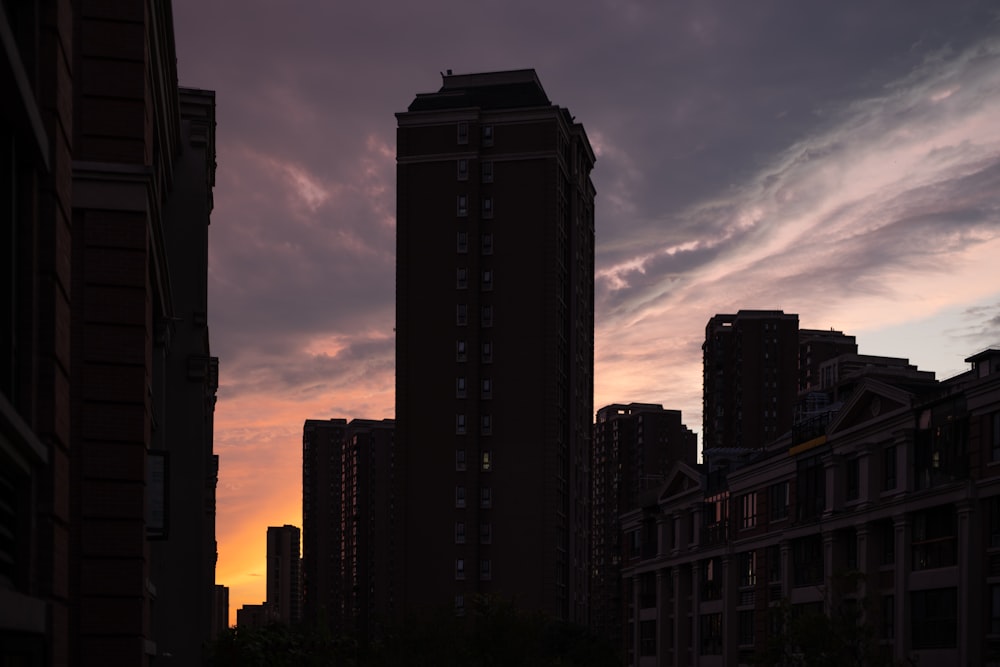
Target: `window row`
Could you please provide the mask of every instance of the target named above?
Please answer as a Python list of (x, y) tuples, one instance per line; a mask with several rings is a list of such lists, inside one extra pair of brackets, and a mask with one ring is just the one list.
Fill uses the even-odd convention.
[[(480, 164), (480, 177), (482, 183), (492, 183), (494, 179), (493, 176), (493, 161), (482, 161)], [(469, 177), (470, 168), (468, 159), (463, 158), (457, 160), (457, 179), (460, 181), (467, 181)]]
[[(480, 358), (482, 363), (492, 363), (493, 359), (492, 350), (492, 343), (488, 341), (481, 342), (481, 354)], [(467, 342), (463, 339), (456, 340), (456, 361), (461, 362), (467, 361)]]
[[(489, 377), (481, 379), (480, 394), (480, 398), (485, 399), (492, 399), (492, 381)], [(456, 398), (467, 398), (466, 378), (463, 375), (456, 378)]]
[[(479, 538), (480, 544), (491, 544), (493, 535), (492, 532), (492, 524), (489, 522), (483, 522), (479, 524)], [(456, 544), (466, 544), (466, 523), (463, 521), (457, 521), (455, 524), (455, 540)]]
[[(483, 305), (480, 309), (480, 326), (485, 327), (489, 327), (493, 326), (493, 305)], [(463, 303), (461, 304), (456, 304), (456, 326), (466, 326), (469, 320), (468, 313), (468, 305)]]
[[(484, 124), (480, 126), (480, 145), (486, 147), (492, 146), (494, 141), (494, 128), (492, 124)], [(457, 123), (457, 143), (460, 145), (465, 145), (469, 143), (469, 123), (466, 121), (461, 121)]]
[[(493, 457), (491, 451), (483, 451), (480, 456), (479, 466), (481, 471), (488, 472), (493, 469)], [(455, 458), (456, 466), (456, 471), (463, 471), (467, 470), (467, 462), (466, 451), (463, 449), (457, 449)]]
[[(483, 233), (480, 238), (480, 242), (481, 246), (480, 251), (482, 255), (492, 255), (494, 251), (494, 242), (492, 233)], [(469, 249), (469, 235), (467, 231), (458, 231), (456, 239), (456, 251), (460, 254), (467, 254)]]
[[(480, 278), (480, 287), (482, 291), (491, 291), (493, 288), (493, 281), (494, 275), (492, 269), (483, 269)], [(456, 289), (466, 289), (468, 286), (469, 273), (467, 267), (458, 267), (456, 270)]]
[[(492, 507), (492, 492), (490, 487), (480, 487), (480, 508), (487, 509)], [(455, 487), (455, 504), (456, 508), (461, 509), (466, 508), (466, 488), (462, 484)]]
[[(480, 565), (480, 569), (479, 578), (482, 580), (487, 580), (491, 579), (492, 573), (491, 559), (482, 559), (479, 561)], [(459, 557), (455, 562), (455, 576), (456, 580), (464, 580), (466, 574), (465, 559)]]
[[(481, 216), (485, 219), (493, 219), (494, 205), (492, 196), (485, 196), (481, 198)], [(458, 217), (467, 217), (469, 213), (469, 209), (468, 205), (469, 199), (467, 195), (462, 194), (457, 196), (456, 201), (456, 212)]]
[[(491, 415), (487, 414), (480, 417), (480, 434), (487, 435), (492, 433), (492, 420)], [(463, 435), (467, 433), (466, 422), (467, 424), (466, 416), (463, 412), (456, 414), (456, 435)]]

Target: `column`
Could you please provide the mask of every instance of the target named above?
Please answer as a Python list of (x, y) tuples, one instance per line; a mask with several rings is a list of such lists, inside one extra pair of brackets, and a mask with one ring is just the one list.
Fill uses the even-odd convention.
[(894, 629), (894, 660), (905, 662), (911, 643), (910, 639), (908, 605), (908, 582), (911, 562), (910, 549), (910, 520), (908, 515), (903, 514), (893, 516), (895, 536), (894, 605), (893, 617)]

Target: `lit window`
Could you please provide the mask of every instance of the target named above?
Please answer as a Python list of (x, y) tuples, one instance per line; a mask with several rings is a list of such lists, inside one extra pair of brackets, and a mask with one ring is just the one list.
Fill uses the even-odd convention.
[(456, 377), (456, 398), (466, 398), (466, 382), (465, 377)]
[(460, 558), (455, 560), (455, 576), (457, 580), (463, 580), (465, 577), (465, 566), (464, 559)]
[(464, 449), (456, 450), (456, 471), (462, 471), (466, 470), (466, 453)]
[(464, 217), (468, 215), (468, 200), (467, 195), (457, 195), (457, 215), (460, 217)]
[(467, 278), (468, 272), (465, 267), (460, 267), (456, 269), (456, 289), (465, 289), (467, 286)]
[(487, 233), (482, 235), (481, 240), (481, 251), (483, 255), (493, 255), (493, 237), (491, 233)]
[(457, 253), (463, 254), (468, 252), (468, 233), (465, 231), (459, 231), (457, 234)]
[(469, 130), (467, 122), (459, 122), (457, 126), (457, 144), (468, 144), (469, 138)]
[(493, 218), (493, 201), (492, 197), (484, 197), (482, 200), (482, 215), (484, 219), (489, 219)]
[(468, 180), (469, 168), (468, 159), (459, 159), (457, 162), (457, 180), (462, 181)]
[(462, 362), (466, 361), (466, 340), (456, 340), (456, 361)]
[(492, 146), (494, 138), (493, 125), (483, 125), (481, 129), (482, 135), (482, 146)]
[(455, 502), (456, 508), (466, 508), (466, 501), (465, 486), (457, 486), (455, 490)]
[(492, 570), (491, 569), (491, 559), (484, 559), (480, 561), (480, 579), (485, 580), (491, 579)]
[(481, 487), (481, 497), (480, 504), (482, 508), (490, 508), (492, 505), (492, 495), (490, 487)]
[(459, 326), (465, 326), (467, 323), (468, 313), (467, 304), (457, 304), (456, 309), (456, 324)]
[(483, 161), (481, 164), (481, 179), (483, 183), (492, 183), (494, 178), (493, 173), (493, 161)]
[(466, 422), (464, 414), (456, 414), (456, 434), (464, 434), (466, 430)]
[(493, 271), (490, 269), (485, 269), (482, 271), (481, 288), (484, 291), (489, 291), (493, 289)]
[(456, 544), (465, 544), (465, 522), (455, 522), (455, 540)]
[(481, 469), (485, 472), (489, 472), (492, 468), (492, 461), (491, 452), (487, 451), (482, 452), (481, 463)]

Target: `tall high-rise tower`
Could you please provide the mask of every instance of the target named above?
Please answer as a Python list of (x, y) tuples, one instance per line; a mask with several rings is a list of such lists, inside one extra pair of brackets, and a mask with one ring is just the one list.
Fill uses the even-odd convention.
[(267, 528), (267, 562), (266, 589), (267, 601), (276, 617), (282, 623), (292, 625), (299, 623), (301, 619), (301, 589), (300, 530), (297, 526), (287, 525), (271, 526)]
[(533, 70), (445, 76), (439, 92), (417, 95), (406, 112), (397, 114), (397, 245), (396, 450), (404, 484), (401, 600), (404, 611), (452, 604), (460, 614), (476, 594), (496, 594), (560, 618), (586, 621), (588, 566), (588, 469), (593, 400), (594, 187), (589, 177), (595, 158), (582, 126), (565, 109), (550, 102)]

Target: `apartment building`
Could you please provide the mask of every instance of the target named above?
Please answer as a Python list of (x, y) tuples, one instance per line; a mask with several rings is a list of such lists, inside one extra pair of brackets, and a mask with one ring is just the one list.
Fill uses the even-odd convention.
[[(917, 371), (888, 377), (860, 369), (846, 375), (853, 389), (842, 403), (830, 405), (829, 418), (818, 436), (814, 428), (790, 431), (764, 447), (721, 450), (699, 468), (676, 463), (662, 486), (642, 507), (623, 516), (628, 548), (625, 565), (627, 665), (745, 665), (772, 640), (787, 639), (786, 608), (794, 614), (862, 609), (863, 623), (876, 629), (871, 646), (888, 659), (925, 665), (1000, 664), (1000, 350), (988, 350), (969, 357), (970, 371), (940, 383)], [(853, 571), (863, 574), (859, 586), (840, 589), (836, 583)]]
[(300, 530), (297, 526), (287, 525), (267, 527), (266, 603), (274, 610), (276, 621), (290, 626), (301, 622), (301, 585)]
[(447, 606), (462, 615), (478, 594), (495, 594), (563, 619), (587, 622), (589, 571), (589, 467), (593, 405), (594, 188), (590, 176), (595, 157), (584, 130), (567, 109), (551, 103), (533, 69), (479, 74), (444, 74), (439, 91), (417, 95), (405, 112), (397, 113), (396, 458), (405, 486), (399, 514), (403, 521), (401, 610), (411, 612)]

